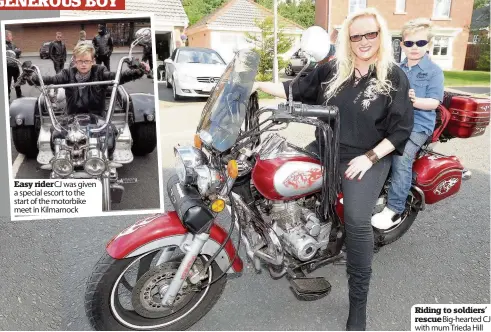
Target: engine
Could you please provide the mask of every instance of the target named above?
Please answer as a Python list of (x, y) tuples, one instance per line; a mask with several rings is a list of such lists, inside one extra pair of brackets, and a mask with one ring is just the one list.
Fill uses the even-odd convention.
[(284, 247), (291, 255), (302, 261), (307, 261), (313, 258), (319, 249), (323, 250), (327, 248), (332, 225), (330, 222), (325, 223), (321, 222), (314, 211), (314, 206), (306, 207), (300, 205), (303, 200), (287, 202), (281, 201), (269, 201), (263, 202), (261, 208), (264, 220), (270, 220), (272, 228), (278, 236)]

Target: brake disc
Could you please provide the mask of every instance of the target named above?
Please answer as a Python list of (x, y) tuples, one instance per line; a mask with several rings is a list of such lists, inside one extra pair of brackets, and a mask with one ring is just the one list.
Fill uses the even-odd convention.
[[(172, 306), (171, 307), (162, 305), (162, 297), (159, 290), (169, 285), (178, 269), (180, 263), (174, 262), (167, 262), (150, 269), (138, 280), (133, 289), (132, 294), (132, 304), (135, 311), (140, 315), (147, 318), (162, 318), (178, 311), (191, 301), (195, 293), (189, 283), (185, 284), (178, 293)], [(203, 267), (201, 260), (197, 259), (195, 264), (199, 267)]]

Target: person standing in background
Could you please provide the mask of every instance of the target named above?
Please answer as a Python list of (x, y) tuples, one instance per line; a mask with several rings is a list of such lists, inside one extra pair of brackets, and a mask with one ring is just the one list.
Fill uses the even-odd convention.
[(143, 47), (143, 56), (142, 61), (147, 61), (150, 67), (150, 73), (147, 74), (147, 78), (153, 78), (153, 62), (152, 45), (151, 41), (146, 43), (141, 44)]
[(65, 63), (67, 59), (67, 55), (66, 46), (62, 39), (63, 36), (61, 32), (57, 32), (56, 35), (56, 40), (51, 43), (49, 51), (49, 56), (52, 61), (53, 61), (55, 72), (58, 73), (64, 68)]
[[(20, 70), (18, 66), (15, 62), (11, 61), (7, 57), (7, 75), (8, 85), (9, 101), (10, 99), (10, 94), (12, 81), (13, 79), (15, 84), (20, 74)], [(6, 29), (6, 50), (16, 51), (16, 46), (12, 43), (13, 37), (12, 32)], [(23, 97), (22, 95), (21, 86), (15, 87), (17, 99)]]
[(83, 44), (92, 45), (92, 41), (86, 39), (86, 32), (83, 30), (82, 29), (79, 33), (79, 39), (76, 45), (77, 47), (79, 44)]
[(92, 42), (96, 52), (96, 63), (99, 64), (103, 63), (110, 72), (110, 58), (113, 52), (113, 40), (108, 32), (105, 24), (99, 24), (98, 29), (98, 34), (93, 38)]

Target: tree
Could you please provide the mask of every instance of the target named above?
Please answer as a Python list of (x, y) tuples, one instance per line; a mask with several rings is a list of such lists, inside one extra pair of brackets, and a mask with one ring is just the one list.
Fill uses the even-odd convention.
[[(253, 43), (256, 47), (252, 49), (260, 55), (260, 59), (257, 78), (258, 81), (271, 81), (273, 76), (272, 74), (274, 54), (274, 18), (270, 16), (261, 21), (256, 21), (256, 24), (261, 30), (260, 34), (246, 33), (246, 39), (249, 43)], [(293, 39), (285, 35), (283, 31), (284, 27), (281, 23), (278, 24), (277, 41), (277, 50), (278, 54), (284, 53), (292, 47)], [(278, 71), (286, 67), (287, 62), (280, 57), (278, 57)]]
[(490, 0), (474, 0), (474, 9), (483, 8), (481, 7), (489, 6), (490, 4)]
[(477, 63), (477, 69), (479, 70), (486, 71), (490, 71), (490, 39), (488, 38), (483, 38), (483, 39), (479, 44), (480, 49), (479, 56)]
[[(306, 28), (307, 28), (315, 24), (315, 4), (310, 0), (303, 0), (297, 4), (293, 1), (290, 3), (282, 3), (278, 5), (278, 14), (283, 17), (288, 19)], [(256, 4), (257, 3), (273, 11), (273, 0), (256, 0)]]
[(207, 1), (199, 0), (183, 0), (182, 3), (189, 20), (189, 25), (193, 25), (205, 16), (211, 13), (217, 8), (228, 0), (205, 0)]

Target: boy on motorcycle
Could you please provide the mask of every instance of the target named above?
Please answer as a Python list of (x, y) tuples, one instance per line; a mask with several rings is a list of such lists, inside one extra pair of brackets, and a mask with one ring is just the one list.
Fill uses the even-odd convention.
[[(80, 44), (75, 47), (73, 53), (75, 66), (62, 70), (54, 76), (43, 76), (43, 80), (46, 85), (106, 81), (115, 79), (116, 73), (108, 71), (104, 65), (99, 64), (95, 64), (95, 50), (92, 45), (84, 44)], [(106, 92), (107, 86), (99, 85), (94, 85), (90, 86), (70, 87), (65, 88), (66, 101), (68, 114), (89, 113), (93, 113), (99, 115), (105, 110)], [(146, 63), (133, 63), (129, 70), (121, 72), (120, 85), (140, 78), (150, 70)], [(41, 85), (36, 74), (31, 74), (26, 81), (31, 85)]]
[(387, 205), (381, 212), (372, 216), (372, 226), (379, 229), (386, 230), (401, 222), (401, 214), (405, 209), (405, 205), (412, 181), (412, 165), (415, 157), (421, 147), (432, 134), (435, 126), (436, 116), (435, 110), (443, 100), (444, 90), (444, 77), (442, 69), (432, 61), (427, 53), (429, 43), (432, 38), (432, 22), (427, 19), (416, 19), (406, 23), (402, 29), (402, 38), (401, 47), (406, 56), (400, 65), (401, 69), (406, 73), (410, 83), (409, 95), (414, 107), (414, 126), (410, 138), (407, 142), (402, 156), (392, 155), (391, 182), (388, 193)]

